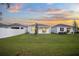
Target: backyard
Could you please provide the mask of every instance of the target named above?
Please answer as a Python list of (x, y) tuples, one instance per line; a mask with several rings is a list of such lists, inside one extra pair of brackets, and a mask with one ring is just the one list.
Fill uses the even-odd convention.
[(3, 56), (17, 56), (21, 55), (26, 56), (72, 56), (79, 55), (79, 34), (73, 34), (75, 35), (71, 34), (67, 35), (65, 34), (61, 35), (63, 34), (58, 35), (60, 34), (43, 34), (45, 35), (41, 34), (36, 35), (30, 34), (23, 34), (21, 35), (20, 35), (12, 37), (1, 39), (0, 40), (0, 55)]

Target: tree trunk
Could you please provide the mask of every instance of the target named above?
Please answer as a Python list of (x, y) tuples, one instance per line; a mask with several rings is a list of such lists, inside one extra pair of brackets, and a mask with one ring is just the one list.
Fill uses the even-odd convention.
[(39, 34), (38, 33), (38, 24), (36, 22), (35, 27), (35, 35)]

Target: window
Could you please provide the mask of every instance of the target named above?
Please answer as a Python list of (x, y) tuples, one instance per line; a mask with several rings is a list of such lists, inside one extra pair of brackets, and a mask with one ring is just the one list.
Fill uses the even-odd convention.
[(67, 28), (67, 32), (70, 32), (70, 28)]
[(47, 32), (47, 28), (42, 28), (42, 32), (45, 33)]
[(10, 27), (13, 29), (19, 29), (19, 27)]
[(42, 32), (45, 33), (46, 31), (46, 29), (43, 29)]
[(23, 27), (20, 28), (23, 29)]
[(60, 31), (64, 31), (64, 28), (60, 28)]

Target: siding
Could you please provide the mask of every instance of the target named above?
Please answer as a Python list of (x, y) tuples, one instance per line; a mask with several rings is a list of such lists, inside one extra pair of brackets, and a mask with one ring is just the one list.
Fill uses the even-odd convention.
[(57, 27), (53, 27), (53, 29), (51, 26), (51, 33), (57, 33)]
[(28, 26), (28, 31), (30, 34), (34, 34), (35, 32), (35, 26)]
[[(57, 26), (52, 28), (51, 26), (51, 32), (54, 33), (65, 32), (67, 32), (67, 28), (69, 27), (66, 26)], [(60, 31), (60, 28), (64, 28), (64, 31)]]
[(26, 30), (28, 29), (16, 29), (4, 28), (0, 28), (0, 38), (4, 38), (14, 36), (26, 33)]
[[(57, 29), (57, 33), (62, 32), (67, 32), (67, 27), (63, 26), (58, 26)], [(64, 28), (64, 31), (60, 31), (60, 28)]]
[(38, 28), (38, 34), (50, 34), (51, 32), (51, 28), (49, 27), (47, 28), (45, 33), (42, 32), (42, 29)]

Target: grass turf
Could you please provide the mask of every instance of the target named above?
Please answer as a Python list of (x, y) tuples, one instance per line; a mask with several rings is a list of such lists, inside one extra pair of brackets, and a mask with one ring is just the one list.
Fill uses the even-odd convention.
[(9, 56), (22, 55), (29, 56), (27, 55), (36, 56), (69, 56), (74, 55), (72, 56), (79, 55), (79, 34), (71, 35), (67, 35), (63, 34), (65, 35), (50, 34), (46, 34), (42, 35), (43, 34), (39, 35), (41, 34), (37, 35), (27, 34), (22, 34), (24, 35), (20, 35), (12, 37), (1, 39), (0, 40), (0, 55), (5, 56)]

